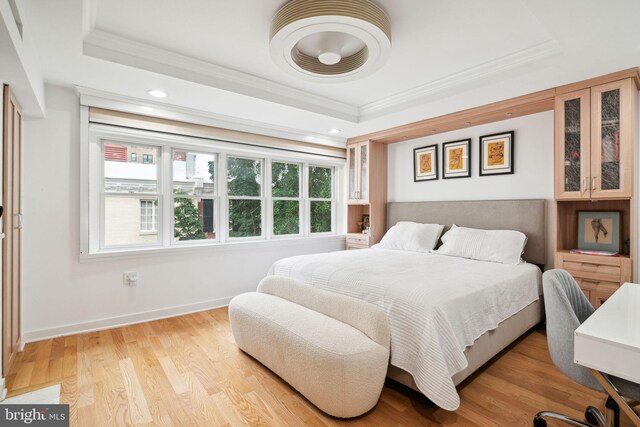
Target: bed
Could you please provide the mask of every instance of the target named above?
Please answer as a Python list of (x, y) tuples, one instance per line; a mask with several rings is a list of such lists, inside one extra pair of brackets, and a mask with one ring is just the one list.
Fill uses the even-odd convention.
[(319, 288), (366, 300), (383, 308), (388, 316), (391, 332), (391, 358), (387, 376), (422, 393), (441, 408), (456, 410), (460, 403), (456, 386), (513, 341), (542, 320), (541, 285), (541, 267), (546, 261), (546, 202), (542, 200), (511, 200), (507, 201), (481, 201), (390, 203), (387, 208), (388, 228), (401, 221), (458, 225), (475, 228), (517, 230), (526, 234), (528, 239), (523, 256), (527, 263), (507, 265), (433, 254), (383, 249), (378, 248), (291, 257), (276, 262), (269, 273), (294, 278)]

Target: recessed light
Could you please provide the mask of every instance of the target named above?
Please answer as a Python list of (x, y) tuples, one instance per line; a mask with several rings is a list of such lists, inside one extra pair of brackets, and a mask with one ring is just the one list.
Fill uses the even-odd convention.
[(314, 136), (310, 135), (305, 137), (307, 138), (305, 139), (310, 140), (314, 140), (315, 138)]
[(342, 132), (341, 129), (333, 128), (331, 130), (330, 128), (328, 132), (333, 134), (337, 134)]
[(159, 90), (155, 89), (157, 90), (149, 90), (148, 93), (151, 96), (158, 98), (163, 98), (167, 97), (167, 93), (163, 91)]

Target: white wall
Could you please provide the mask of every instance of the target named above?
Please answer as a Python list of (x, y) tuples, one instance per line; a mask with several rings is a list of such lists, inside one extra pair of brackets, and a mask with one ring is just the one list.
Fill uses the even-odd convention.
[[(409, 201), (473, 200), (543, 198), (548, 200), (548, 244), (547, 267), (551, 266), (553, 258), (553, 172), (553, 111), (542, 113), (464, 129), (389, 145), (388, 152), (388, 200), (396, 202)], [(479, 136), (511, 130), (515, 131), (514, 157), (515, 173), (511, 175), (491, 176), (479, 177)], [(473, 175), (469, 178), (442, 180), (442, 142), (472, 138), (471, 163)], [(414, 183), (413, 181), (413, 148), (440, 143), (438, 154), (440, 180)]]
[[(32, 119), (25, 122), (24, 175), (24, 225), (23, 334), (27, 341), (54, 335), (108, 326), (225, 304), (236, 294), (253, 290), (275, 260), (292, 255), (343, 249), (345, 243), (336, 238), (282, 242), (196, 250), (164, 255), (134, 256), (122, 259), (79, 263), (79, 165), (79, 101), (71, 89), (47, 85), (47, 118), (43, 120)], [(138, 287), (127, 287), (122, 284), (123, 271), (138, 271)]]

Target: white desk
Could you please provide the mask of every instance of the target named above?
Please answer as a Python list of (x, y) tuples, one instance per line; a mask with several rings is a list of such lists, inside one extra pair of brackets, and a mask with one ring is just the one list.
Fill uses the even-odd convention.
[(581, 325), (575, 330), (574, 353), (574, 363), (590, 368), (595, 377), (607, 392), (636, 425), (640, 426), (640, 417), (615, 390), (607, 379), (601, 373), (613, 375), (640, 384), (640, 284), (625, 283), (593, 314)]

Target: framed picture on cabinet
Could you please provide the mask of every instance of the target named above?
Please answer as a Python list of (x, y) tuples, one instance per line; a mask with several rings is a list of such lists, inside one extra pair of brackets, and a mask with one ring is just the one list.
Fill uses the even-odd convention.
[(442, 155), (443, 159), (442, 164), (442, 175), (443, 179), (459, 178), (470, 177), (471, 175), (471, 154), (470, 150), (471, 144), (471, 139), (465, 139), (463, 140), (447, 142), (443, 143), (443, 151)]
[(480, 138), (480, 168), (479, 175), (484, 176), (506, 174), (514, 174), (514, 131), (506, 132), (482, 136)]
[(620, 221), (621, 215), (620, 211), (578, 211), (578, 249), (585, 250), (613, 252), (618, 253), (621, 248), (621, 234)]
[(431, 145), (414, 149), (414, 182), (418, 182), (434, 180), (438, 180), (438, 159), (437, 157), (438, 145)]

